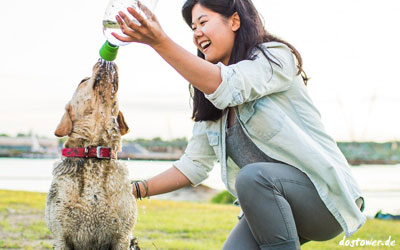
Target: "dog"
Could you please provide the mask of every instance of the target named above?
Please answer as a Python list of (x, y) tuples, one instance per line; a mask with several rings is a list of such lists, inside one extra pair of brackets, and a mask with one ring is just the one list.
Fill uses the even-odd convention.
[[(68, 136), (63, 151), (64, 158), (54, 165), (52, 183), (47, 197), (45, 215), (46, 224), (54, 236), (54, 250), (129, 250), (133, 241), (132, 234), (136, 223), (137, 213), (136, 200), (132, 192), (132, 186), (128, 178), (128, 171), (125, 165), (117, 161), (116, 157), (121, 148), (121, 136), (130, 131), (119, 108), (117, 96), (118, 86), (118, 69), (114, 62), (107, 62), (100, 59), (93, 67), (92, 76), (81, 81), (72, 98), (66, 106), (64, 114), (54, 133), (59, 137)], [(110, 157), (103, 158), (104, 154)], [(79, 155), (84, 157), (75, 157)]]

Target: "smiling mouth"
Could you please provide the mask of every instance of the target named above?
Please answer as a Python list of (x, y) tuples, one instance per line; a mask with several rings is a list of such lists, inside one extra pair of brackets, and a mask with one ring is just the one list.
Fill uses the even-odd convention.
[(204, 41), (206, 42), (202, 42), (200, 45), (200, 47), (201, 47), (203, 52), (207, 50), (211, 44), (211, 41)]

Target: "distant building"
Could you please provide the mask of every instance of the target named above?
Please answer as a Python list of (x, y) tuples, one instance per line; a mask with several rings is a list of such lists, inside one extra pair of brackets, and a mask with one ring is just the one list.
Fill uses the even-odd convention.
[(149, 154), (149, 151), (140, 145), (136, 143), (124, 143), (122, 147), (122, 152), (119, 153), (122, 154), (120, 153), (128, 154)]
[(59, 144), (57, 139), (37, 138), (34, 136), (26, 137), (0, 137), (0, 156), (22, 156), (25, 154), (30, 154), (34, 153), (40, 155), (53, 156), (57, 156), (58, 150), (58, 146)]

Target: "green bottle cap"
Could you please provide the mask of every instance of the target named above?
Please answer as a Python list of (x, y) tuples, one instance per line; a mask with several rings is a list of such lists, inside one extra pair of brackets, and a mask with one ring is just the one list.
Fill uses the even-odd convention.
[(101, 48), (99, 52), (101, 58), (107, 61), (111, 61), (115, 60), (115, 59), (117, 55), (118, 49), (120, 47), (113, 45), (107, 41), (106, 41)]

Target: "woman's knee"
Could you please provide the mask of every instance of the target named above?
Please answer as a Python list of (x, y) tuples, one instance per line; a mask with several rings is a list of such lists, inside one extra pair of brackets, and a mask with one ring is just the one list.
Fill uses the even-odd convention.
[(248, 187), (249, 183), (253, 182), (255, 173), (254, 169), (253, 169), (248, 165), (252, 165), (253, 164), (249, 164), (240, 169), (235, 181), (235, 187), (238, 194), (245, 189), (249, 188)]
[(245, 166), (240, 170), (236, 178), (235, 185), (236, 190), (239, 196), (242, 192), (256, 191), (256, 189), (261, 188), (260, 182), (266, 182), (268, 183), (273, 181), (268, 174), (262, 173), (264, 172), (263, 168), (265, 168), (265, 165), (269, 163), (259, 162), (261, 163), (252, 163)]

